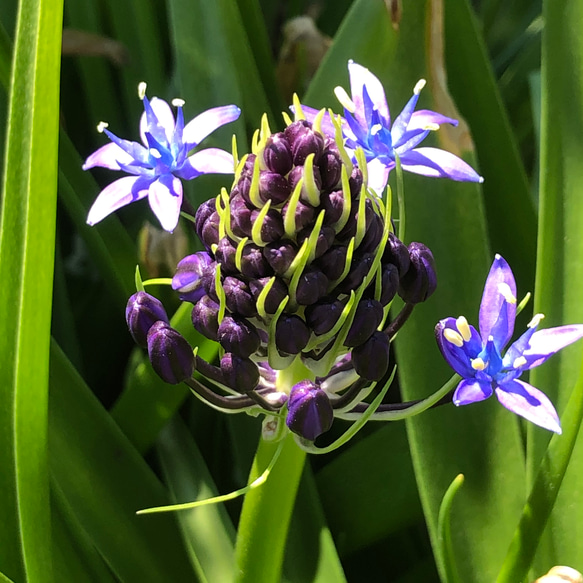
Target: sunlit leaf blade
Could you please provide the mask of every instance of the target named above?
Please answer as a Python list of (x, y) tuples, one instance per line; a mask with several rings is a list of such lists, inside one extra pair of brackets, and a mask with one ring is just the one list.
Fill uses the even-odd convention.
[(117, 577), (125, 582), (193, 581), (194, 573), (187, 557), (175, 519), (170, 515), (139, 517), (134, 513), (140, 509), (169, 503), (167, 493), (154, 474), (89, 390), (57, 345), (53, 343), (51, 347), (50, 384), (51, 388), (49, 433), (51, 457), (51, 471), (71, 510)]
[[(234, 550), (235, 530), (223, 504), (219, 504), (177, 512), (177, 518), (181, 526), (186, 546), (190, 549), (200, 575), (209, 582), (232, 580), (234, 573)], [(205, 462), (192, 437), (180, 419), (175, 417), (160, 434), (156, 446), (165, 480), (176, 503), (188, 502), (208, 499), (219, 495)]]
[[(583, 196), (583, 168), (579, 162), (583, 153), (583, 135), (580, 112), (583, 105), (583, 72), (578, 62), (583, 48), (579, 25), (583, 16), (583, 7), (579, 1), (564, 0), (544, 2), (545, 29), (543, 34), (542, 77), (540, 211), (537, 270), (534, 311), (545, 313), (544, 327), (583, 322), (583, 305), (580, 292), (583, 281)], [(545, 567), (552, 563), (577, 565), (583, 553), (583, 542), (579, 536), (573, 536), (573, 527), (583, 519), (581, 504), (574, 505), (573, 500), (579, 500), (579, 490), (583, 475), (583, 443), (579, 437), (547, 530), (551, 532), (550, 545), (555, 549), (547, 556), (543, 554), (538, 565)], [(531, 373), (530, 382), (545, 392), (554, 403), (561, 415), (577, 379), (581, 358), (581, 344), (566, 348), (562, 353)], [(529, 433), (529, 476), (534, 476), (550, 436), (534, 429)]]
[(2, 194), (2, 213), (0, 229), (0, 273), (3, 283), (0, 289), (0, 311), (3, 315), (0, 339), (0, 416), (0, 457), (3, 469), (0, 479), (1, 502), (0, 541), (0, 569), (18, 582), (26, 576), (28, 582), (46, 581), (51, 575), (49, 498), (47, 450), (47, 414), (49, 349), (56, 201), (59, 82), (62, 4), (59, 0), (23, 0), (20, 7), (13, 61)]
[(449, 87), (461, 113), (469, 124), (473, 135), (480, 171), (484, 178), (483, 190), (488, 232), (493, 251), (502, 254), (513, 268), (518, 282), (530, 288), (534, 279), (534, 263), (536, 239), (536, 216), (525, 173), (506, 112), (502, 103), (478, 24), (468, 0), (455, 0), (441, 3), (445, 9), (445, 40)]

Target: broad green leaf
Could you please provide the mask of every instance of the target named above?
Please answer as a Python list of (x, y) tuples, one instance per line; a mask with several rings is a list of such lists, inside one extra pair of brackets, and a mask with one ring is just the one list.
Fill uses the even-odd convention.
[(142, 517), (135, 514), (137, 510), (169, 503), (167, 493), (154, 474), (93, 395), (59, 348), (53, 343), (51, 350), (50, 384), (51, 388), (49, 430), (51, 471), (58, 487), (74, 515), (117, 577), (125, 582), (193, 581), (194, 573), (187, 557), (175, 519), (172, 515)]
[(3, 315), (0, 339), (0, 395), (3, 405), (0, 409), (0, 459), (4, 469), (0, 478), (2, 517), (0, 528), (0, 569), (17, 582), (25, 580), (31, 583), (51, 580), (49, 492), (47, 451), (48, 356), (49, 350), (56, 202), (59, 81), (62, 5), (59, 0), (23, 0), (20, 5), (13, 59), (2, 193), (2, 212), (0, 230), (0, 274), (4, 283), (0, 290), (0, 311)]
[[(583, 17), (583, 6), (577, 1), (564, 0), (544, 3), (545, 30), (543, 34), (540, 205), (539, 241), (534, 310), (545, 314), (544, 327), (583, 322), (583, 306), (579, 292), (583, 283), (583, 197), (583, 169), (579, 162), (583, 153), (582, 108), (583, 74), (579, 62), (583, 49), (580, 27)], [(576, 565), (583, 554), (583, 542), (577, 534), (576, 525), (583, 517), (583, 508), (579, 502), (579, 487), (583, 478), (583, 443), (579, 437), (551, 518), (546, 548), (537, 565), (542, 570), (558, 563)], [(530, 382), (548, 395), (561, 415), (578, 376), (581, 359), (581, 344), (569, 347), (530, 374)], [(550, 436), (532, 429), (529, 433), (529, 477), (534, 477)]]
[[(210, 583), (217, 581), (231, 581), (234, 575), (234, 550), (235, 530), (223, 504), (208, 506), (177, 512), (177, 518), (181, 527), (185, 543), (190, 550), (197, 565), (199, 576)], [(218, 492), (204, 460), (192, 437), (179, 418), (175, 417), (160, 434), (156, 446), (165, 480), (175, 502), (180, 503), (211, 498), (223, 493)]]

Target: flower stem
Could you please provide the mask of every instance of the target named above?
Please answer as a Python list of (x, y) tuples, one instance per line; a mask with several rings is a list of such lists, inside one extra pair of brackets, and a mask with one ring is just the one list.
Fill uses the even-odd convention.
[[(239, 524), (236, 546), (237, 573), (234, 579), (239, 583), (280, 583), (281, 573), (289, 525), (306, 456), (306, 452), (299, 448), (291, 433), (284, 438), (281, 453), (266, 482), (261, 486), (247, 493), (244, 501)], [(301, 380), (309, 379), (313, 381), (313, 374), (297, 359), (289, 368), (278, 372), (277, 388), (288, 393), (292, 386)], [(269, 442), (261, 439), (254, 459), (249, 481), (256, 479), (267, 467), (281, 443)]]
[[(279, 583), (289, 525), (298, 487), (304, 464), (306, 453), (298, 447), (290, 433), (286, 438), (279, 458), (268, 479), (262, 486), (251, 491), (246, 494), (240, 519), (236, 547), (237, 574), (235, 580), (240, 583)], [(256, 454), (251, 472), (250, 480), (254, 479), (262, 473), (277, 450), (278, 444), (261, 439)]]

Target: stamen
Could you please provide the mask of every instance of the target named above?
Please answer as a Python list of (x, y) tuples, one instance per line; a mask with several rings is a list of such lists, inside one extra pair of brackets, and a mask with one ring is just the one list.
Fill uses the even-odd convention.
[(97, 130), (99, 133), (103, 133), (104, 129), (108, 127), (109, 124), (106, 122), (101, 121), (97, 126)]
[(499, 293), (503, 296), (506, 301), (511, 304), (517, 304), (517, 299), (513, 294), (508, 284), (504, 282), (498, 284), (498, 289)]
[(482, 371), (486, 368), (486, 364), (483, 360), (483, 359), (479, 357), (477, 358), (472, 360), (471, 363), (472, 368), (477, 371)]
[(456, 331), (449, 328), (444, 329), (444, 336), (446, 340), (458, 347), (462, 347), (464, 343), (462, 336)]
[(154, 158), (159, 159), (162, 157), (161, 153), (157, 150), (153, 148), (151, 148), (150, 147), (149, 152)]
[(435, 131), (439, 130), (440, 126), (436, 123), (427, 123), (423, 128), (424, 130)]
[(464, 316), (460, 316), (456, 321), (456, 325), (457, 329), (463, 338), (464, 341), (467, 342), (471, 339), (471, 331), (468, 324), (467, 320)]
[(349, 112), (354, 113), (356, 109), (356, 107), (354, 103), (348, 95), (344, 88), (338, 86), (333, 90), (338, 100)]
[(372, 126), (370, 130), (370, 134), (374, 136), (375, 135), (382, 130), (382, 125), (380, 124), (376, 124)]
[(544, 314), (540, 313), (534, 316), (527, 326), (529, 328), (537, 327), (541, 320), (545, 318)]
[(179, 107), (183, 107), (185, 103), (186, 102), (182, 99), (178, 98), (174, 98), (171, 103), (172, 103), (173, 106), (178, 108)]
[(413, 91), (415, 95), (419, 95), (421, 91), (425, 86), (426, 84), (426, 80), (424, 79), (420, 79), (415, 86)]
[(520, 368), (528, 363), (525, 357), (524, 356), (520, 356), (515, 359), (513, 363), (513, 368), (518, 369), (516, 368)]
[(138, 86), (138, 94), (140, 99), (143, 100), (146, 94), (147, 84), (144, 82), (140, 82)]

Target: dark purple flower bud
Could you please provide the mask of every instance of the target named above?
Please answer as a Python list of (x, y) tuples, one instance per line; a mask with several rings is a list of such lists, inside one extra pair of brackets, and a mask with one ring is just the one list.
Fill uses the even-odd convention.
[(284, 133), (280, 132), (272, 135), (267, 140), (263, 154), (264, 161), (266, 166), (270, 171), (275, 172), (283, 176), (287, 174), (292, 169), (292, 155), (289, 142)]
[(282, 314), (277, 322), (276, 328), (275, 339), (276, 345), (279, 351), (285, 354), (294, 355), (300, 353), (307, 344), (310, 337), (310, 331), (305, 322), (298, 315), (292, 315)]
[[(284, 232), (283, 220), (280, 213), (274, 209), (269, 209), (261, 224), (260, 236), (262, 241), (266, 243), (270, 243), (280, 239)], [(260, 212), (259, 210), (253, 210), (251, 216), (251, 220), (254, 225)]]
[(399, 277), (403, 277), (408, 270), (410, 265), (410, 255), (406, 245), (393, 233), (389, 233), (389, 235), (382, 259), (383, 263), (392, 263), (398, 268)]
[(291, 189), (290, 184), (286, 178), (278, 173), (264, 171), (260, 173), (259, 184), (259, 196), (263, 202), (272, 201), (272, 206), (276, 206), (282, 204), (287, 201), (291, 194)]
[[(288, 293), (288, 289), (285, 283), (280, 278), (276, 278), (272, 286), (265, 299), (264, 305), (265, 311), (269, 314), (275, 314), (280, 304)], [(265, 287), (272, 278), (267, 277), (249, 281), (249, 286), (255, 302)]]
[(241, 176), (247, 176), (251, 177), (253, 175), (256, 157), (256, 154), (248, 154), (244, 164), (241, 172)]
[(365, 207), (365, 211), (366, 223), (364, 236), (358, 248), (360, 253), (369, 252), (375, 252), (383, 236), (384, 224), (383, 220), (373, 209), (371, 201), (367, 199)]
[(255, 302), (246, 283), (237, 278), (232, 276), (227, 276), (223, 282), (223, 287), (225, 294), (227, 308), (233, 313), (246, 317), (254, 317), (257, 313)]
[[(315, 216), (315, 208), (299, 200), (295, 209), (295, 228), (297, 232), (313, 223)], [(289, 202), (284, 205), (282, 209), (282, 216), (285, 220), (289, 207)]]
[(170, 384), (177, 384), (193, 375), (195, 361), (192, 349), (188, 343), (181, 334), (169, 326), (166, 322), (158, 321), (150, 329), (147, 336), (148, 353), (151, 364), (157, 374), (166, 382)]
[(352, 200), (355, 200), (360, 194), (363, 182), (363, 177), (361, 169), (354, 165), (350, 178), (349, 176), (349, 184)]
[(389, 362), (389, 339), (383, 332), (375, 331), (367, 341), (352, 349), (352, 361), (354, 368), (358, 375), (367, 380), (376, 381), (380, 380), (388, 370)]
[(344, 343), (345, 346), (352, 347), (358, 346), (364, 343), (374, 332), (378, 327), (382, 320), (383, 316), (383, 307), (381, 303), (373, 299), (362, 299), (358, 304), (353, 321)]
[(314, 383), (308, 380), (304, 380), (292, 387), (288, 401), (288, 413), (286, 419), (286, 424), (290, 430), (306, 440), (313, 441), (331, 427), (333, 420), (333, 409), (327, 394)]
[(205, 252), (198, 252), (184, 258), (178, 263), (175, 274), (172, 280), (172, 288), (178, 292), (181, 300), (196, 303), (207, 293), (202, 284), (202, 276), (213, 262), (211, 256)]
[(326, 295), (329, 281), (325, 274), (319, 269), (310, 266), (305, 269), (299, 279), (296, 291), (296, 300), (298, 304), (306, 306), (313, 304)]
[[(292, 193), (300, 179), (305, 178), (305, 173), (304, 166), (295, 166), (289, 175), (288, 178)], [(317, 188), (320, 191), (322, 187), (322, 182), (319, 169), (317, 166), (313, 166), (313, 178)], [(307, 200), (307, 191), (305, 183), (303, 184), (301, 197), (303, 200)]]
[(230, 352), (243, 358), (247, 358), (256, 352), (260, 346), (260, 338), (256, 328), (249, 322), (242, 318), (225, 316), (218, 329), (217, 338), (219, 342), (226, 352)]
[(307, 307), (305, 311), (305, 316), (307, 324), (316, 335), (321, 335), (330, 331), (337, 322), (341, 315), (345, 305), (339, 300), (334, 301), (320, 302)]
[(321, 180), (323, 190), (329, 190), (337, 186), (341, 178), (341, 174), (342, 162), (335, 144), (334, 143), (334, 148), (326, 148), (318, 161), (318, 166), (320, 170)]
[(285, 129), (284, 133), (289, 142), (292, 151), (293, 161), (294, 165), (302, 165), (308, 156), (313, 153), (315, 161), (319, 159), (324, 147), (324, 139), (321, 134), (313, 131), (310, 124), (304, 120), (300, 120), (293, 123)]
[(369, 272), (374, 260), (374, 256), (371, 252), (353, 257), (350, 270), (347, 276), (339, 285), (337, 289), (341, 293), (350, 293), (351, 290), (356, 290), (360, 285)]
[(320, 205), (325, 210), (324, 223), (326, 225), (335, 225), (341, 217), (344, 206), (344, 198), (341, 189), (330, 193), (322, 193), (320, 199)]
[(337, 238), (342, 241), (348, 242), (351, 238), (355, 236), (357, 231), (357, 215), (359, 204), (358, 200), (353, 199), (347, 221), (342, 230), (338, 233)]
[(270, 266), (264, 257), (261, 248), (252, 243), (248, 243), (244, 247), (241, 260), (241, 272), (246, 278), (255, 279), (270, 276), (272, 273)]
[(226, 385), (241, 393), (247, 393), (253, 390), (257, 387), (260, 378), (257, 366), (249, 359), (240, 357), (231, 353), (225, 353), (220, 362), (220, 367)]
[(291, 241), (284, 240), (272, 243), (263, 248), (263, 253), (264, 257), (276, 274), (283, 275), (288, 270), (296, 256), (298, 249)]
[(250, 191), (252, 180), (252, 175), (241, 176), (236, 186), (236, 194), (231, 196), (231, 199), (235, 198), (235, 196), (240, 196), (248, 205), (252, 205), (250, 197)]
[(217, 212), (215, 211), (208, 217), (204, 223), (200, 234), (200, 238), (203, 243), (207, 249), (210, 250), (213, 244), (217, 244), (219, 240), (219, 230), (220, 218)]
[(251, 215), (253, 209), (246, 203), (242, 195), (237, 195), (230, 200), (230, 209), (231, 227), (234, 234), (240, 237), (251, 237), (252, 226)]
[(200, 240), (202, 240), (202, 234), (204, 225), (209, 218), (216, 210), (216, 204), (214, 199), (211, 199), (204, 202), (199, 206), (195, 215), (195, 230)]
[(238, 272), (235, 261), (236, 253), (236, 247), (228, 237), (223, 237), (219, 242), (215, 252), (216, 261), (221, 265), (221, 274), (233, 274)]
[(139, 346), (147, 347), (147, 335), (151, 327), (158, 321), (169, 322), (166, 312), (162, 304), (158, 299), (143, 291), (138, 291), (129, 298), (127, 303), (125, 315), (127, 324), (130, 332), (134, 340)]
[[(315, 258), (319, 258), (330, 248), (334, 241), (335, 237), (335, 230), (331, 227), (323, 226), (318, 236), (316, 244)], [(300, 247), (305, 239), (310, 237), (313, 228), (305, 228), (297, 234), (297, 242)]]
[(410, 258), (410, 266), (406, 274), (401, 278), (398, 292), (400, 297), (406, 302), (413, 304), (425, 301), (429, 297), (433, 294), (437, 286), (437, 278), (434, 259), (430, 250), (424, 244), (413, 242), (408, 247)]
[[(399, 279), (398, 270), (396, 266), (390, 263), (382, 265), (381, 288), (380, 302), (384, 307), (394, 298), (397, 292), (399, 284)], [(376, 289), (376, 277), (365, 292), (365, 297), (374, 298)]]
[(205, 291), (214, 301), (218, 301), (218, 297), (216, 291), (216, 269), (217, 263), (213, 261), (204, 271), (201, 277), (201, 284)]
[(331, 281), (338, 279), (342, 274), (345, 267), (347, 247), (338, 245), (332, 247), (317, 260), (315, 264), (328, 278)]
[(193, 325), (196, 330), (205, 337), (215, 341), (217, 340), (217, 334), (219, 325), (218, 320), (219, 308), (219, 304), (214, 301), (208, 296), (204, 296), (194, 306), (191, 316)]

